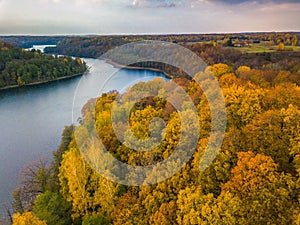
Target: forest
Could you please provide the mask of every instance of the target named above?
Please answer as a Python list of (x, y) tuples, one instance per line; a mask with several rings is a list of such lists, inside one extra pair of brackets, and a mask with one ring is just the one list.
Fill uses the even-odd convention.
[[(13, 225), (31, 224), (44, 225), (59, 225), (139, 224), (175, 225), (210, 224), (246, 225), (273, 224), (300, 225), (300, 73), (299, 62), (290, 64), (276, 61), (258, 69), (247, 65), (232, 66), (228, 64), (218, 63), (210, 65), (204, 73), (212, 72), (218, 81), (224, 96), (226, 108), (227, 125), (223, 143), (215, 159), (204, 171), (198, 169), (210, 137), (213, 113), (206, 96), (195, 80), (190, 80), (182, 77), (173, 79), (177, 88), (170, 81), (164, 82), (160, 77), (146, 83), (137, 83), (123, 94), (114, 91), (104, 94), (99, 98), (90, 100), (82, 109), (82, 120), (79, 126), (68, 126), (63, 130), (61, 145), (53, 154), (53, 161), (49, 164), (42, 160), (34, 162), (26, 167), (21, 174), (20, 186), (13, 193), (14, 200), (13, 204), (14, 212), (12, 216)], [(182, 131), (181, 118), (174, 106), (163, 97), (164, 90), (169, 90), (175, 97), (180, 88), (187, 93), (195, 106), (200, 126), (199, 135), (193, 155), (175, 175), (157, 184), (137, 186), (128, 186), (114, 182), (97, 173), (83, 155), (78, 142), (78, 134), (85, 147), (86, 154), (96, 156), (94, 160), (98, 161), (96, 145), (85, 143), (86, 133), (92, 130), (100, 137), (103, 145), (114, 158), (133, 166), (147, 166), (159, 163), (171, 156), (179, 142)], [(152, 137), (149, 130), (151, 118), (158, 117), (165, 121), (164, 138), (150, 151), (137, 151), (128, 147), (134, 137), (124, 134), (124, 145), (120, 142), (113, 128), (112, 111), (115, 101), (124, 102), (133, 98), (139, 91), (155, 93), (136, 102), (130, 110), (129, 124), (120, 122), (117, 126), (119, 130), (130, 129), (135, 136), (142, 139)], [(190, 110), (185, 108), (186, 102), (182, 101), (182, 113), (187, 120), (193, 121)], [(119, 171), (124, 179), (137, 179), (124, 171)], [(117, 108), (116, 116), (120, 117), (126, 108)], [(183, 144), (188, 152), (190, 147), (189, 140), (184, 139)], [(150, 177), (143, 180), (144, 184), (149, 182)], [(192, 129), (196, 123), (189, 123)], [(204, 84), (210, 81), (203, 79)]]
[(0, 41), (0, 89), (22, 86), (37, 83), (41, 83), (50, 81), (65, 77), (71, 77), (75, 75), (83, 74), (87, 69), (86, 63), (79, 58), (73, 58), (65, 56), (55, 56), (43, 54), (41, 51), (34, 49), (30, 51), (27, 51), (21, 48), (13, 46), (4, 42)]
[[(276, 49), (279, 44), (283, 44), (282, 50), (293, 50), (292, 46), (300, 46), (300, 33), (296, 32), (267, 32), (265, 33), (237, 33), (215, 34), (176, 34), (154, 35), (121, 35), (99, 36), (81, 36), (67, 37), (57, 42), (57, 47), (49, 47), (45, 49), (45, 52), (82, 57), (96, 58), (101, 56), (101, 55), (109, 50), (118, 46), (132, 42), (147, 40), (152, 40), (170, 42), (186, 46), (199, 43), (213, 43), (216, 47), (216, 44), (223, 47), (228, 47), (232, 50), (235, 49), (240, 50), (244, 49), (238, 47), (246, 46), (250, 49), (255, 49), (256, 46), (264, 44), (267, 47), (271, 47)], [(271, 49), (265, 49), (266, 53), (269, 50)]]
[[(178, 44), (189, 49), (195, 53), (210, 66), (220, 63), (226, 64), (230, 66), (234, 69), (244, 65), (248, 66), (253, 69), (272, 70), (280, 71), (281, 70), (291, 70), (296, 71), (299, 69), (300, 47), (300, 37), (299, 33), (282, 33), (250, 33), (228, 34), (197, 34), (175, 35), (149, 35), (105, 36), (95, 36), (71, 37), (61, 40), (56, 47), (49, 47), (44, 50), (48, 53), (55, 54), (71, 55), (78, 57), (84, 57), (95, 58), (102, 57), (102, 55), (115, 47), (134, 42), (148, 40), (164, 41)], [(183, 77), (184, 73), (176, 68), (157, 62), (139, 62), (129, 66), (134, 66), (159, 69), (172, 77)], [(121, 56), (117, 58), (115, 56), (114, 61), (119, 64), (128, 65), (128, 61), (132, 61), (127, 54), (126, 57)], [(134, 50), (139, 53), (139, 48)]]
[(19, 35), (13, 36), (5, 35), (7, 36), (0, 36), (0, 40), (1, 40), (14, 46), (22, 48), (30, 48), (34, 45), (55, 45), (60, 41), (65, 39), (68, 37), (72, 37), (70, 36), (28, 36), (24, 35), (24, 36)]

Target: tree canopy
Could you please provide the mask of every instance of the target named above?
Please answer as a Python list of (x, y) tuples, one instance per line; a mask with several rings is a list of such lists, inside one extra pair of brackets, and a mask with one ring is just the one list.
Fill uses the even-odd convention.
[(76, 75), (83, 74), (87, 69), (85, 63), (79, 58), (74, 59), (70, 57), (64, 56), (56, 56), (48, 55), (41, 53), (41, 51), (33, 49), (34, 50), (29, 51), (16, 47), (14, 47), (4, 42), (0, 42), (0, 88), (20, 86), (28, 85), (28, 84), (45, 82), (58, 79), (64, 77), (70, 77)]
[[(31, 189), (22, 188), (15, 195), (15, 212), (14, 223), (24, 220), (40, 221), (36, 224), (146, 224), (240, 224), (244, 225), (265, 224), (300, 224), (300, 96), (299, 87), (300, 77), (299, 70), (254, 69), (248, 66), (233, 67), (229, 65), (218, 63), (210, 67), (218, 80), (224, 95), (227, 117), (227, 125), (223, 143), (216, 157), (205, 170), (200, 171), (199, 166), (210, 138), (212, 113), (206, 96), (194, 80), (179, 78), (173, 80), (189, 95), (200, 121), (193, 120), (192, 113), (187, 107), (191, 102), (182, 101), (180, 113), (169, 100), (177, 96), (178, 88), (174, 88), (173, 84), (157, 78), (147, 83), (143, 82), (137, 83), (123, 94), (116, 92), (105, 93), (97, 99), (90, 100), (83, 109), (83, 117), (80, 125), (66, 128), (63, 134), (62, 143), (55, 154), (53, 163), (49, 166), (41, 165), (35, 166), (36, 175), (25, 176), (25, 183), (34, 183)], [(199, 122), (200, 126), (197, 143), (192, 156), (177, 173), (163, 181), (149, 185), (154, 176), (138, 177), (146, 185), (138, 186), (128, 186), (114, 182), (103, 175), (118, 173), (123, 180), (137, 179), (136, 175), (120, 169), (117, 165), (101, 160), (103, 155), (95, 141), (88, 142), (88, 132), (94, 132), (101, 140), (104, 147), (114, 158), (131, 166), (143, 166), (147, 167), (161, 163), (172, 155), (180, 142), (185, 149), (181, 153), (182, 158), (192, 147), (188, 138), (181, 139), (182, 133), (187, 132), (182, 125), (183, 118), (189, 121), (188, 125), (195, 133), (196, 129), (195, 123)], [(139, 91), (148, 92), (152, 94), (131, 104), (130, 100), (134, 98)], [(166, 165), (166, 171), (153, 167), (152, 171), (156, 176), (165, 173), (177, 163)], [(108, 174), (99, 174), (96, 166), (113, 169), (104, 171)], [(169, 99), (163, 99), (167, 89), (171, 92)], [(73, 132), (75, 128), (76, 138)]]

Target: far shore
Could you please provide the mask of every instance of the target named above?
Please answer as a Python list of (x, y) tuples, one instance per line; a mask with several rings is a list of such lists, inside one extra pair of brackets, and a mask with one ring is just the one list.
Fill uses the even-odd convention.
[(16, 85), (7, 86), (0, 88), (0, 91), (4, 90), (20, 88), (21, 87), (33, 86), (41, 84), (49, 83), (61, 80), (65, 80), (70, 78), (79, 77), (77, 76), (81, 76), (85, 73), (78, 73), (80, 74), (76, 74), (67, 76), (60, 77), (52, 80), (48, 80), (40, 81), (35, 82), (23, 85), (22, 86)]
[(106, 63), (110, 64), (115, 67), (118, 68), (134, 70), (147, 70), (157, 72), (163, 73), (167, 78), (171, 79), (175, 78), (173, 76), (161, 70), (156, 68), (146, 67), (133, 66), (123, 65), (115, 62), (110, 59), (106, 58), (103, 58), (103, 61), (104, 59)]

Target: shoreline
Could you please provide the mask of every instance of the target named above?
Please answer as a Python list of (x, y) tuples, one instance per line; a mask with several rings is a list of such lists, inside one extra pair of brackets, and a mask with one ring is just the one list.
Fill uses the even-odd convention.
[(0, 87), (0, 91), (2, 91), (7, 90), (20, 88), (25, 87), (38, 85), (43, 84), (49, 83), (57, 81), (64, 80), (80, 76), (82, 76), (85, 72), (83, 73), (75, 74), (73, 75), (60, 77), (52, 80), (39, 81), (27, 84), (21, 86), (17, 85), (12, 85), (1, 88)]
[[(104, 62), (109, 64), (116, 68), (126, 69), (131, 70), (145, 70), (162, 73), (166, 77), (170, 79), (171, 79), (175, 78), (171, 75), (165, 72), (160, 69), (148, 67), (144, 67), (134, 66), (123, 65), (113, 61), (112, 60), (107, 58), (103, 58)], [(7, 90), (20, 88), (25, 87), (32, 86), (49, 83), (57, 81), (64, 80), (80, 76), (82, 76), (85, 72), (83, 73), (76, 74), (69, 76), (65, 76), (61, 77), (51, 80), (39, 81), (27, 84), (21, 86), (17, 85), (12, 85), (0, 88), (0, 92), (3, 91)]]
[(171, 79), (175, 78), (173, 76), (161, 70), (156, 68), (146, 67), (133, 66), (123, 65), (113, 61), (112, 60), (107, 58), (103, 58), (104, 61), (105, 59), (105, 62), (115, 67), (115, 68), (119, 68), (133, 70), (146, 70), (155, 72), (159, 72), (165, 75), (167, 78)]

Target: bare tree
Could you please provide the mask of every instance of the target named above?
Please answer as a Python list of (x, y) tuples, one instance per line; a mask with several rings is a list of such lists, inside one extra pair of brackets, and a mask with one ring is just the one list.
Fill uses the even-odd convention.
[(49, 186), (49, 180), (51, 176), (51, 170), (46, 159), (41, 158), (27, 165), (22, 169), (20, 173), (19, 188), (15, 189), (13, 196), (14, 200), (12, 204), (15, 211), (21, 213), (27, 211), (31, 211), (35, 200), (37, 196), (41, 193), (45, 192)]

